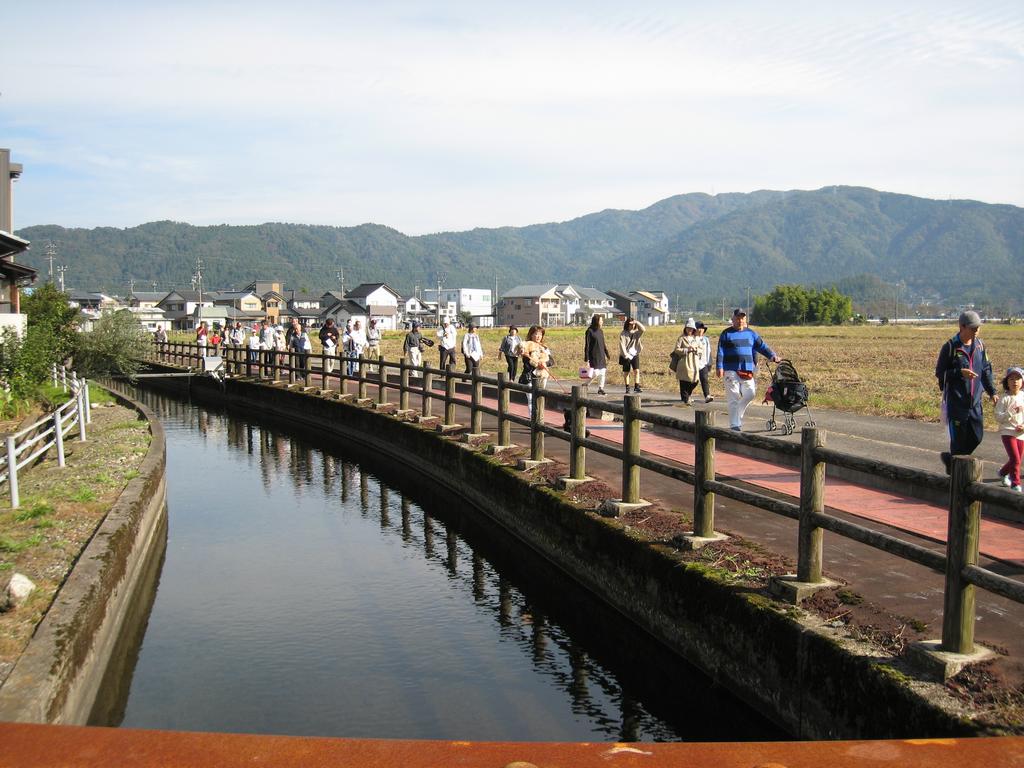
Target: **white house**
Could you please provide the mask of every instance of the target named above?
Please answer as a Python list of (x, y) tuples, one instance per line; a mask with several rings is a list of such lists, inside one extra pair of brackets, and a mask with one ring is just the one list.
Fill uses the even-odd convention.
[(669, 313), (669, 303), (667, 294), (659, 291), (648, 291), (638, 290), (630, 293), (630, 298), (635, 301), (637, 309), (637, 319), (646, 326), (664, 325), (668, 323)]
[(364, 329), (368, 326), (369, 316), (366, 310), (356, 302), (348, 299), (335, 300), (333, 304), (322, 311), (319, 318), (319, 323), (324, 324), (328, 318), (333, 319), (338, 327), (344, 328), (347, 321), (360, 321)]
[(401, 298), (400, 294), (385, 283), (364, 283), (345, 293), (345, 299), (362, 307), (367, 317), (377, 320), (378, 327), (384, 330), (397, 330), (399, 322), (399, 302)]
[(577, 323), (587, 325), (595, 314), (603, 316), (606, 321), (618, 314), (613, 297), (595, 288), (577, 288), (580, 298), (580, 303)]
[(494, 308), (492, 290), (483, 288), (442, 288), (439, 294), (437, 289), (424, 289), (423, 294), (424, 300), (436, 304), (440, 298), (442, 314), (455, 319), (463, 312), (468, 312), (472, 317), (475, 324), (479, 327), (494, 327)]

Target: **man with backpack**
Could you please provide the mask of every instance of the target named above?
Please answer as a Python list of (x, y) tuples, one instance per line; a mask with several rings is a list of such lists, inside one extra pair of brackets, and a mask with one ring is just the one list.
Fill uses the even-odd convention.
[(935, 372), (942, 395), (942, 412), (949, 431), (950, 450), (939, 454), (948, 475), (952, 455), (971, 455), (983, 439), (983, 393), (987, 393), (993, 403), (997, 400), (991, 364), (983, 344), (978, 336), (981, 320), (977, 312), (968, 309), (959, 316), (959, 332), (944, 344), (939, 354)]

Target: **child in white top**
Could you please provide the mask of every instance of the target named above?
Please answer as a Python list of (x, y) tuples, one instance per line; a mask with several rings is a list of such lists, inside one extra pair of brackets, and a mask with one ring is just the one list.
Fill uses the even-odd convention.
[(1022, 454), (1024, 454), (1024, 382), (1024, 369), (1017, 367), (1010, 367), (1002, 381), (1004, 393), (995, 405), (995, 416), (998, 423), (1003, 444), (1009, 459), (999, 471), (1004, 486), (1009, 487), (1018, 492), (1022, 491), (1020, 474)]

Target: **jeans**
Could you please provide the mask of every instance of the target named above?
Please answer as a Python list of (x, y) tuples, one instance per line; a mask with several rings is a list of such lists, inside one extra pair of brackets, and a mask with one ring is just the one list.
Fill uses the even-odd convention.
[(510, 355), (506, 354), (505, 357), (507, 364), (507, 369), (509, 381), (515, 381), (517, 376), (518, 371), (519, 357), (516, 355)]

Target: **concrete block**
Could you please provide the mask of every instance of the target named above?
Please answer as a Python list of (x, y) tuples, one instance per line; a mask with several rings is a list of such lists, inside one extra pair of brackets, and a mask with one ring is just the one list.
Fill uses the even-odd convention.
[(491, 435), (488, 433), (464, 433), (461, 437), (461, 442), (472, 447), (478, 447), (487, 444), (491, 439)]
[(520, 459), (517, 463), (517, 469), (521, 471), (525, 471), (533, 469), (543, 464), (551, 463), (551, 460), (546, 458), (538, 461), (527, 459)]
[(420, 415), (415, 418), (415, 422), (422, 425), (427, 426), (431, 426), (439, 422), (440, 418), (436, 416), (424, 416)]
[(578, 486), (594, 480), (594, 478), (586, 476), (582, 479), (574, 479), (570, 477), (562, 477), (558, 479), (557, 484), (558, 488), (562, 490), (570, 490)]
[(350, 393), (342, 393), (340, 392), (336, 394), (336, 400), (347, 403), (354, 403), (356, 399), (355, 395)]
[(356, 397), (354, 402), (357, 406), (364, 407), (370, 406), (375, 404), (375, 400), (371, 398), (360, 398)]
[(978, 644), (974, 645), (974, 652), (969, 654), (957, 654), (941, 650), (941, 640), (929, 640), (911, 644), (907, 648), (907, 657), (911, 664), (921, 672), (929, 679), (944, 682), (957, 674), (967, 666), (988, 660), (996, 655), (994, 651)]
[(613, 499), (607, 499), (602, 503), (598, 509), (598, 513), (606, 517), (618, 517), (625, 513), (650, 506), (650, 502), (643, 500), (637, 503), (629, 503)]
[(774, 577), (769, 580), (769, 591), (778, 598), (793, 605), (797, 605), (805, 599), (822, 590), (835, 588), (841, 585), (837, 582), (825, 579), (819, 582), (808, 582), (798, 581), (796, 575), (792, 574)]
[(398, 409), (397, 404), (392, 402), (380, 404), (375, 402), (373, 405), (374, 410), (383, 413), (394, 414)]
[(696, 551), (701, 549), (705, 546), (729, 539), (727, 535), (716, 532), (713, 532), (712, 536), (708, 537), (701, 537), (691, 533), (674, 537), (672, 543), (682, 549), (688, 551)]
[(439, 423), (434, 426), (435, 431), (443, 435), (456, 433), (464, 429), (464, 425), (458, 424), (447, 424)]
[(518, 449), (520, 447), (513, 444), (504, 445), (489, 444), (486, 449), (486, 453), (496, 456), (499, 456), (505, 453), (511, 452)]

